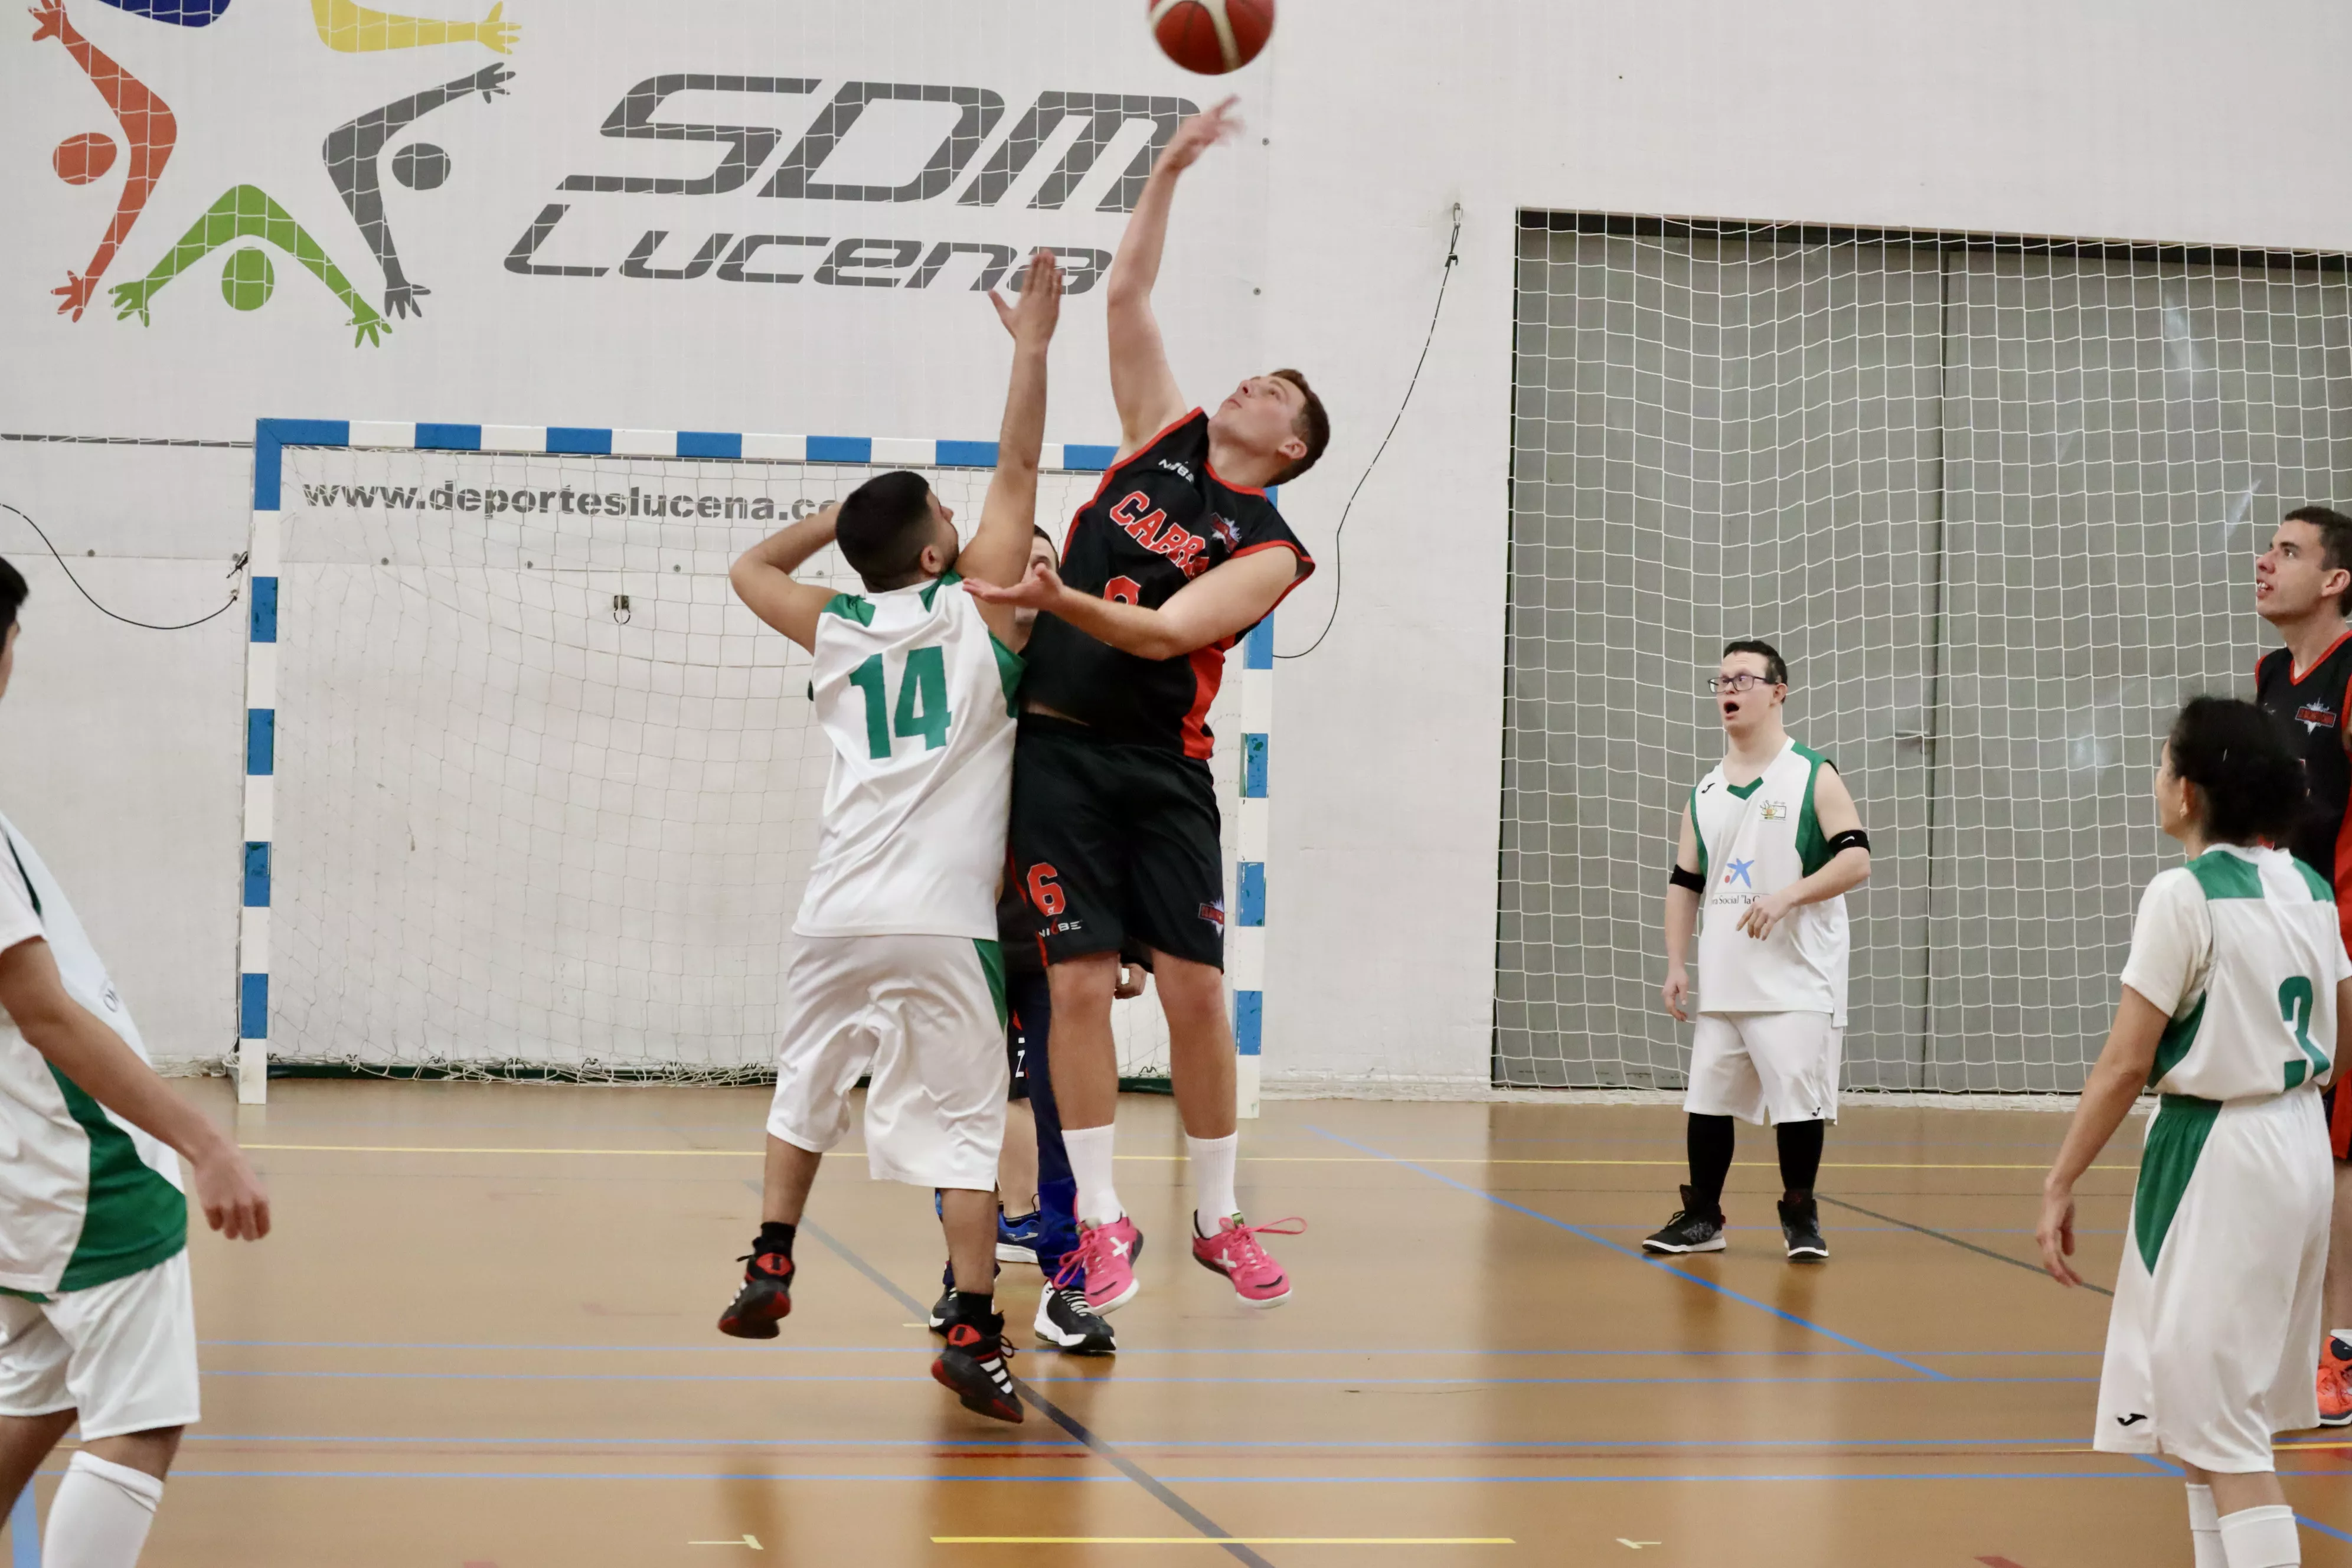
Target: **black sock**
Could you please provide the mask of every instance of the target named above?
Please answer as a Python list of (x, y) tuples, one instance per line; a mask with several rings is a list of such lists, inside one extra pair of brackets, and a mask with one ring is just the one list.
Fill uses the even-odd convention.
[(970, 1292), (958, 1288), (954, 1292), (953, 1313), (958, 1320), (977, 1326), (985, 1326), (994, 1316), (992, 1292)]
[(1735, 1138), (1732, 1117), (1694, 1114), (1687, 1117), (1686, 1141), (1690, 1170), (1691, 1205), (1694, 1213), (1711, 1216), (1719, 1215), (1722, 1191), (1733, 1160)]
[(1811, 1198), (1824, 1149), (1826, 1123), (1819, 1120), (1780, 1123), (1776, 1128), (1780, 1165), (1787, 1202)]
[(789, 1224), (763, 1221), (753, 1248), (756, 1255), (779, 1254), (788, 1258), (792, 1257), (797, 1226)]

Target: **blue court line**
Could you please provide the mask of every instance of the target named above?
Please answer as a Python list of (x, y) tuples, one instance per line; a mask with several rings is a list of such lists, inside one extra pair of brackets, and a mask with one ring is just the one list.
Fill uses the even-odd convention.
[[(1274, 1347), (1178, 1347), (1123, 1349), (1118, 1354), (1124, 1360), (1159, 1355), (1314, 1356), (1611, 1357), (1743, 1357), (1833, 1360), (1846, 1355), (1874, 1353), (1824, 1349), (1748, 1349), (1434, 1348), (1358, 1347), (1327, 1348), (1277, 1346)], [(258, 1340), (208, 1340), (198, 1342), (204, 1347), (520, 1352), (778, 1354), (824, 1353), (934, 1353), (922, 1342), (862, 1345), (765, 1345), (753, 1353), (741, 1345), (549, 1344), (456, 1342), (291, 1342)], [(1925, 1358), (1975, 1358), (2100, 1357), (2103, 1350), (1910, 1350), (1900, 1353)]]
[[(1883, 1376), (1479, 1377), (1250, 1377), (1113, 1376), (1108, 1371), (1097, 1375), (1023, 1376), (1027, 1384), (1101, 1386), (1139, 1384), (1319, 1386), (1579, 1386), (1912, 1384), (1916, 1379)], [(787, 1374), (539, 1373), (221, 1369), (205, 1368), (200, 1375), (210, 1378), (268, 1378), (374, 1381), (606, 1382), (714, 1384), (892, 1384), (929, 1382), (928, 1373), (878, 1374)], [(1987, 1377), (1937, 1374), (1937, 1381), (1975, 1385), (2024, 1384), (2092, 1384), (2095, 1377)]]
[[(2299, 1514), (2296, 1514), (2296, 1522), (2303, 1527), (2326, 1537), (2341, 1542), (2352, 1542), (2352, 1534)], [(2308, 1472), (2291, 1472), (2298, 1475)]]
[(11, 1568), (41, 1568), (41, 1555), (34, 1483), (29, 1479), (12, 1507), (8, 1521), (11, 1542)]
[(1580, 1237), (1643, 1265), (1816, 1333), (1854, 1350), (1903, 1367), (1930, 1380), (1951, 1381), (1953, 1376), (1837, 1332), (1786, 1310), (1663, 1262), (1634, 1248), (1629, 1248), (1590, 1229), (1566, 1222), (1421, 1165), (1310, 1124), (1307, 1128), (1319, 1136), (1416, 1172), (1430, 1179)]

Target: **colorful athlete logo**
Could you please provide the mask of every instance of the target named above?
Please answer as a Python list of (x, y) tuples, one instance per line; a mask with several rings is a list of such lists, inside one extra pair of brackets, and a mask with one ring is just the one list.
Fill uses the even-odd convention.
[(1751, 858), (1747, 860), (1732, 860), (1727, 863), (1723, 880), (1723, 885), (1728, 887), (1736, 878), (1740, 885), (1752, 888), (1751, 871), (1755, 861)]
[[(377, 344), (391, 327), (385, 316), (422, 315), (417, 299), (430, 291), (405, 276), (381, 197), (380, 153), (391, 141), (424, 115), (478, 92), (487, 105), (504, 94), (512, 71), (497, 64), (364, 113), (327, 134), (320, 154), (352, 221), (385, 279), (381, 313), (366, 300), (317, 237), (264, 189), (241, 183), (223, 193), (141, 279), (109, 289), (118, 321), (135, 314), (146, 325), (153, 298), (177, 277), (216, 251), (227, 251), (219, 278), (223, 297), (234, 309), (251, 311), (268, 302), (277, 284), (270, 247), (314, 276), (349, 309), (355, 343)], [(177, 141), (178, 125), (169, 106), (126, 68), (94, 47), (68, 20), (63, 0), (37, 0), (34, 40), (57, 38), (112, 110), (128, 159), (124, 188), (88, 266), (57, 290), (60, 312), (78, 321), (157, 188)], [(312, 22), (321, 44), (344, 55), (474, 42), (502, 55), (510, 52), (520, 30), (497, 3), (478, 23), (392, 15), (346, 0), (311, 0)], [(53, 150), (50, 160), (59, 178), (73, 185), (93, 183), (111, 172), (120, 152), (114, 136), (89, 131), (67, 138)], [(173, 26), (204, 28), (225, 14), (233, 0), (105, 0), (121, 12)], [(411, 190), (433, 191), (447, 181), (452, 161), (440, 146), (416, 141), (399, 147), (392, 161), (392, 176)]]
[(2295, 721), (2305, 725), (2307, 733), (2313, 733), (2319, 728), (2336, 728), (2338, 721), (2337, 712), (2322, 702), (2312, 701), (2299, 707), (2294, 716)]
[(1216, 926), (1222, 931), (1225, 923), (1226, 915), (1223, 900), (1201, 904), (1198, 910), (1199, 918)]

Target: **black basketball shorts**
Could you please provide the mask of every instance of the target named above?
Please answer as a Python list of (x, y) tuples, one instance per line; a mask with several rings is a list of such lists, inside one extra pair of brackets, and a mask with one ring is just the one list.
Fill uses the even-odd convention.
[(1130, 942), (1222, 970), (1225, 916), (1220, 819), (1208, 763), (1161, 748), (1099, 741), (1083, 725), (1026, 713), (1020, 721), (1013, 784), (1010, 837), (1013, 872), (1035, 918), (1048, 963), (1116, 951)]

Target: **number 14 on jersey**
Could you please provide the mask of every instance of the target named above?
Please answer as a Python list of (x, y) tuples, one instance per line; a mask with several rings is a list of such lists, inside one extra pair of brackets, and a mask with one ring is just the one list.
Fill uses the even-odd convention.
[(944, 746), (951, 721), (942, 645), (930, 645), (909, 649), (903, 661), (894, 711), (886, 690), (886, 665), (879, 652), (866, 658), (846, 679), (862, 691), (866, 700), (866, 733), (871, 759), (885, 762), (892, 756), (895, 740), (922, 739), (925, 751)]

